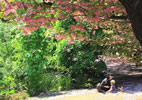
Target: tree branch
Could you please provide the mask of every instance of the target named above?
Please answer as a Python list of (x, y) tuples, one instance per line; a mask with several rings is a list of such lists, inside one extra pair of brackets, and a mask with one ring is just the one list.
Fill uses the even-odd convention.
[(113, 22), (125, 23), (130, 23), (130, 20), (125, 20), (114, 18), (107, 17), (107, 18), (100, 17), (100, 19), (104, 20), (115, 21)]
[(125, 15), (119, 16), (112, 15), (112, 16), (108, 18), (113, 19), (118, 19), (127, 20), (128, 19), (128, 15), (124, 16)]

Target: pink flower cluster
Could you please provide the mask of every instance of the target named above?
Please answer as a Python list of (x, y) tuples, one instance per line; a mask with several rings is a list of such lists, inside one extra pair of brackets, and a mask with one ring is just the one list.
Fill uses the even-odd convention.
[(109, 44), (112, 44), (110, 45), (121, 43), (120, 41), (110, 41)]
[(0, 4), (1, 3), (3, 2), (0, 0)]
[(24, 2), (24, 6), (29, 7), (33, 7), (34, 5), (33, 4), (25, 3)]
[(9, 9), (5, 11), (4, 14), (7, 15), (10, 13), (16, 13), (16, 10), (14, 9)]
[(99, 15), (101, 12), (102, 11), (98, 10), (94, 12), (96, 13), (94, 14)]
[(60, 7), (61, 10), (65, 10), (69, 13), (72, 12), (72, 8), (69, 6), (65, 6), (64, 8), (61, 4)]
[[(22, 20), (22, 21), (26, 22), (27, 25), (33, 25), (38, 27), (42, 25), (43, 26), (47, 26), (44, 24), (45, 22), (50, 21), (54, 22), (58, 19), (56, 18), (47, 18), (41, 17), (34, 19), (33, 19), (29, 17), (25, 16)], [(49, 28), (50, 27), (48, 27), (48, 28)], [(47, 27), (46, 27), (46, 28), (47, 28)]]
[(66, 18), (64, 17), (59, 14), (58, 17), (58, 18), (62, 20)]
[(110, 12), (114, 11), (118, 11), (120, 13), (126, 13), (125, 9), (117, 8), (114, 6), (110, 6), (112, 7), (108, 7), (105, 9), (104, 10), (105, 13), (110, 16)]
[(110, 16), (111, 9), (108, 7), (105, 9), (104, 10), (104, 11), (106, 14)]
[(115, 39), (121, 40), (125, 40), (125, 38), (118, 35), (117, 35), (113, 37), (117, 38)]
[(56, 38), (57, 40), (66, 39), (66, 36), (62, 35), (56, 35)]
[[(74, 40), (77, 39), (81, 41), (84, 41), (85, 39), (84, 37), (76, 37), (76, 34), (73, 41), (73, 37), (71, 35), (70, 38), (71, 40), (68, 41), (67, 44), (74, 44), (75, 43)], [(92, 40), (90, 39), (86, 39), (88, 41), (88, 42)]]
[(77, 39), (81, 41), (84, 41), (85, 39), (85, 37), (80, 37), (82, 36), (78, 37), (75, 35), (77, 34), (71, 33), (70, 38), (70, 40), (66, 43), (69, 44), (74, 44), (75, 43), (74, 40), (78, 40)]
[(38, 10), (42, 10), (43, 9), (40, 5), (37, 9)]
[[(70, 37), (69, 35), (70, 39), (67, 43), (68, 44), (74, 44), (75, 43), (74, 40), (79, 39), (77, 40), (84, 41), (85, 39), (86, 38), (79, 36), (81, 37), (76, 37), (76, 34), (72, 33), (71, 33)], [(61, 34), (62, 35), (55, 35), (57, 40), (66, 39), (68, 38), (66, 36)], [(88, 38), (87, 41), (89, 40)]]
[(88, 20), (91, 22), (99, 22), (100, 19), (97, 15), (96, 17), (92, 18), (94, 17), (87, 17), (87, 21)]
[(84, 7), (88, 7), (89, 5), (87, 2), (85, 3), (81, 3), (80, 6)]
[(24, 33), (25, 35), (29, 35), (29, 34), (32, 30), (28, 28), (22, 28), (24, 29)]
[(24, 34), (27, 35), (28, 35), (32, 32), (33, 32), (39, 28), (40, 27), (26, 27), (26, 28), (21, 25), (22, 27), (23, 30), (24, 28)]
[(71, 41), (76, 39), (76, 34), (71, 33), (70, 37)]
[(69, 2), (61, 0), (59, 0), (59, 4), (66, 5), (70, 4), (69, 3)]
[(72, 8), (68, 6), (66, 7), (66, 11), (70, 13), (71, 11), (72, 13)]
[(53, 26), (48, 26), (42, 25), (47, 29), (53, 28), (51, 27)]
[(77, 16), (74, 16), (74, 20), (75, 19), (80, 22), (84, 22)]
[(74, 44), (75, 42), (70, 40), (66, 43), (69, 44)]
[(76, 25), (72, 25), (71, 29), (74, 30), (78, 29), (79, 30), (82, 32), (85, 32), (86, 30)]
[(7, 15), (10, 13), (16, 13), (16, 12), (15, 8), (11, 5), (9, 4), (5, 4), (5, 10), (4, 14)]
[(77, 39), (81, 40), (79, 41), (84, 41), (85, 39), (85, 37), (77, 37)]
[(55, 13), (57, 12), (54, 10), (49, 10), (48, 13), (56, 14)]
[(71, 41), (78, 39), (78, 40), (83, 41), (85, 40), (85, 37), (80, 37), (82, 36), (78, 37), (75, 35), (77, 34), (71, 33), (70, 38)]
[(134, 36), (133, 32), (129, 32), (129, 36), (135, 37)]
[(16, 2), (17, 8), (20, 9), (24, 9), (24, 5), (23, 7), (22, 3), (18, 2)]

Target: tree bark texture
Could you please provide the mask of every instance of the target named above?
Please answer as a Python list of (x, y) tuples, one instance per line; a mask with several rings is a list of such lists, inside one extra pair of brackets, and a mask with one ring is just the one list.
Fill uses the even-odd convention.
[(140, 42), (140, 43), (142, 47), (142, 0), (119, 0), (121, 3), (125, 8), (128, 14), (128, 17), (132, 25), (132, 27), (136, 37)]

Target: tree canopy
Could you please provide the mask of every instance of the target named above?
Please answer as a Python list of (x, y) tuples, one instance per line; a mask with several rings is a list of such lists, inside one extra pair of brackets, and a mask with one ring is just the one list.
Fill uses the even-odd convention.
[[(7, 20), (15, 21), (20, 24), (23, 29), (24, 29), (25, 35), (28, 35), (30, 31), (31, 32), (35, 31), (36, 30), (41, 26), (43, 26), (48, 29), (54, 26), (52, 24), (58, 20), (63, 20), (68, 17), (71, 16), (78, 22), (77, 24), (73, 23), (69, 25), (70, 29), (69, 31), (73, 33), (77, 33), (82, 32), (87, 34), (85, 29), (84, 28), (84, 22), (88, 22), (88, 25), (90, 25), (90, 29), (95, 32), (95, 29), (109, 26), (106, 24), (109, 24), (115, 30), (120, 30), (121, 26), (124, 27), (120, 23), (116, 23), (112, 22), (112, 23), (106, 22), (105, 20), (109, 21), (128, 22), (125, 10), (118, 0), (5, 0), (0, 2), (1, 6), (1, 17), (5, 20), (9, 19)], [(129, 24), (124, 24), (128, 27)]]
[[(46, 27), (44, 28), (50, 29), (54, 28), (55, 30), (54, 34), (57, 33), (56, 36), (57, 39), (65, 39), (67, 34), (68, 35), (70, 36), (70, 41), (68, 42), (69, 44), (73, 43), (73, 40), (76, 39), (83, 41), (83, 40), (92, 41), (92, 38), (99, 29), (107, 30), (113, 33), (116, 33), (120, 35), (111, 36), (109, 39), (107, 38), (100, 40), (107, 43), (105, 44), (112, 44), (121, 43), (121, 40), (122, 41), (128, 44), (133, 44), (135, 41), (132, 30), (133, 28), (136, 37), (140, 42), (142, 46), (141, 25), (141, 9), (140, 5), (142, 1), (138, 0), (2, 0), (0, 3), (1, 9), (0, 16), (2, 20), (6, 21), (6, 20), (14, 22), (19, 24), (18, 25), (24, 30), (25, 35), (27, 35), (36, 30), (41, 26)], [(105, 40), (110, 40), (112, 38), (118, 39), (116, 40), (111, 41), (107, 41)], [(65, 30), (61, 29), (62, 28), (58, 29), (58, 26), (62, 26)], [(128, 39), (128, 34), (131, 38)], [(132, 24), (132, 29), (131, 27)], [(102, 33), (101, 31), (100, 34)]]

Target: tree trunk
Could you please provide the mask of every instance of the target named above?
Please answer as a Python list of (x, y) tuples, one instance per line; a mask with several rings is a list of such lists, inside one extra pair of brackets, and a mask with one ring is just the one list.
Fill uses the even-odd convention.
[(132, 27), (136, 37), (139, 41), (142, 47), (142, 0), (119, 0), (121, 3), (125, 8), (128, 14), (128, 16), (132, 25)]

